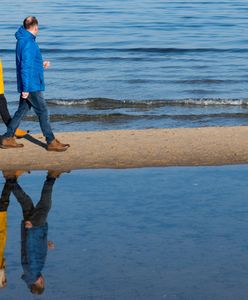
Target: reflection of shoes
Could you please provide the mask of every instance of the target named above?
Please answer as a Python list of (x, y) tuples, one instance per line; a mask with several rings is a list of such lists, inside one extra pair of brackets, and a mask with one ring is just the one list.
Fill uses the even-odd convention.
[(6, 149), (11, 148), (20, 148), (24, 146), (25, 145), (17, 143), (14, 137), (10, 137), (6, 138), (3, 138), (1, 139), (0, 148)]
[(70, 173), (70, 171), (58, 170), (48, 170), (48, 172), (47, 176), (50, 178), (55, 178), (53, 179), (59, 178), (59, 176), (63, 173)]
[(19, 170), (9, 171), (3, 170), (2, 172), (5, 179), (16, 179), (20, 176), (25, 173), (30, 173), (30, 171), (26, 170)]
[(27, 130), (24, 130), (17, 128), (15, 132), (15, 137), (20, 138), (21, 138), (28, 134), (29, 132), (29, 130), (25, 131)]
[(15, 172), (16, 171), (7, 171), (3, 170), (2, 172), (4, 177), (6, 180), (9, 179), (16, 179)]
[(61, 143), (56, 139), (54, 139), (49, 145), (48, 143), (47, 150), (50, 151), (55, 151), (59, 152), (66, 151), (70, 146), (69, 144), (65, 144)]
[(18, 177), (25, 173), (30, 173), (30, 171), (28, 170), (16, 170), (15, 173), (16, 177)]

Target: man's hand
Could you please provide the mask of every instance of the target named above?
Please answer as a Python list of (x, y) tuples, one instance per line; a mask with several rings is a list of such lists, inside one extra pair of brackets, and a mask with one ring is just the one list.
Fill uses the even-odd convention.
[(48, 69), (49, 68), (51, 64), (50, 61), (44, 61), (43, 64), (44, 69)]
[(32, 221), (25, 221), (25, 228), (29, 229), (33, 227), (32, 223), (30, 222)]
[(23, 99), (27, 99), (29, 95), (29, 92), (22, 92), (22, 97)]

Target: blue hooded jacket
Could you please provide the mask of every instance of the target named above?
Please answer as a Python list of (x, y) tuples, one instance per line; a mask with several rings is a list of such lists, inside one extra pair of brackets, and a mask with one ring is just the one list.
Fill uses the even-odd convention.
[(16, 33), (15, 36), (17, 40), (16, 49), (16, 63), (17, 81), (18, 93), (25, 92), (32, 92), (43, 91), (45, 90), (44, 75), (43, 61), (41, 53), (38, 45), (35, 40), (37, 38), (33, 34), (28, 31), (22, 26), (21, 26)]

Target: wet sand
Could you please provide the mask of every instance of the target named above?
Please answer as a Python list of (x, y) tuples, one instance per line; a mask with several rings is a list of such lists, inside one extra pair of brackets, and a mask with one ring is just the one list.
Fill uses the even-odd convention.
[(193, 166), (239, 164), (248, 163), (248, 127), (242, 126), (240, 127), (216, 127), (194, 128), (160, 129), (134, 130), (122, 130), (87, 132), (69, 132), (57, 133), (56, 136), (61, 142), (70, 143), (71, 147), (65, 152), (60, 153), (46, 151), (45, 146), (44, 139), (41, 134), (36, 134), (28, 136), (19, 141), (25, 144), (23, 149), (0, 149), (0, 169), (26, 169), (35, 170), (60, 169), (67, 170), (89, 168), (126, 168), (168, 166)]

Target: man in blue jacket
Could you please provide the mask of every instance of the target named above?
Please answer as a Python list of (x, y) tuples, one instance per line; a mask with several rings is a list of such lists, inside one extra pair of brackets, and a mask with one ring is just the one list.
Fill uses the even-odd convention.
[(10, 148), (20, 148), (24, 145), (17, 143), (14, 137), (15, 131), (23, 118), (31, 107), (33, 108), (39, 119), (41, 130), (47, 142), (47, 151), (65, 151), (69, 148), (70, 144), (63, 144), (58, 141), (53, 134), (49, 120), (47, 105), (42, 93), (45, 89), (44, 76), (44, 69), (48, 68), (51, 62), (47, 61), (43, 61), (41, 53), (38, 45), (36, 42), (36, 37), (38, 33), (38, 21), (34, 16), (29, 16), (23, 21), (23, 25), (18, 30), (15, 35), (17, 40), (16, 49), (16, 61), (17, 81), (18, 91), (20, 94), (20, 99), (19, 106), (12, 120), (8, 126), (7, 131), (3, 136), (0, 143), (0, 147), (5, 149)]

